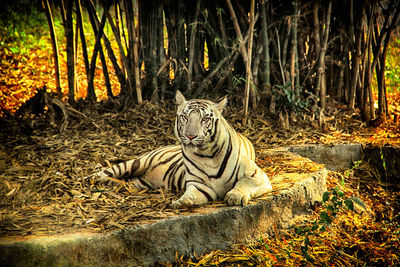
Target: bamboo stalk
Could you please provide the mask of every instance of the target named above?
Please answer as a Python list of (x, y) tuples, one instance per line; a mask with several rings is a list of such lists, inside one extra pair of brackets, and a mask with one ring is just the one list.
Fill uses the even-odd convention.
[(330, 26), (331, 15), (332, 5), (332, 1), (329, 1), (328, 8), (326, 16), (325, 26), (323, 40), (319, 57), (319, 63), (317, 79), (317, 88), (320, 87), (320, 105), (322, 109), (325, 109), (326, 105), (326, 87), (325, 66), (325, 56), (327, 48), (329, 34)]
[[(105, 10), (105, 13), (112, 29), (115, 38), (119, 48), (122, 60), (128, 75), (127, 81), (128, 85), (128, 91), (129, 89), (128, 95), (131, 96), (133, 91), (133, 80), (132, 76), (133, 76), (132, 72), (129, 66), (130, 66), (123, 46), (118, 32), (112, 17), (111, 16), (108, 10)], [(135, 80), (137, 76), (138, 80), (139, 78), (139, 83), (135, 85), (138, 86), (139, 84), (139, 93), (137, 90), (138, 102), (138, 103), (142, 103), (141, 93), (140, 86), (140, 79), (139, 75), (136, 75), (136, 64), (135, 67)]]
[(251, 59), (253, 44), (253, 39), (254, 19), (254, 12), (255, 0), (251, 0), (250, 15), (250, 34), (248, 47), (248, 51), (247, 53), (248, 59), (246, 63), (246, 76), (245, 95), (244, 112), (243, 125), (247, 125), (248, 110), (249, 100), (250, 87), (253, 81), (251, 73)]
[[(111, 44), (106, 35), (103, 32), (102, 36), (105, 47), (109, 58), (112, 63), (114, 69), (117, 77), (120, 84), (122, 94), (126, 89), (126, 81), (127, 83), (126, 77), (123, 70), (121, 68), (118, 63), (118, 61), (111, 46)], [(94, 5), (92, 1), (87, 0), (87, 1), (83, 2), (86, 4), (86, 8), (89, 15), (89, 19), (93, 29), (94, 34), (97, 35), (97, 29), (100, 22), (95, 10)]]
[(200, 93), (202, 91), (210, 85), (214, 76), (218, 73), (229, 59), (231, 59), (233, 53), (230, 54), (223, 59), (219, 61), (219, 62), (207, 76), (203, 79), (202, 83), (198, 86), (193, 95), (193, 97), (197, 97)]
[[(158, 42), (159, 50), (159, 62), (164, 64), (167, 62), (165, 54), (164, 43), (164, 32), (165, 22), (163, 16), (163, 8), (162, 6), (157, 9), (157, 16), (159, 20), (160, 22), (161, 20), (161, 27), (158, 28), (159, 36)], [(161, 78), (161, 99), (164, 100), (165, 98), (167, 85), (168, 77), (168, 70), (162, 72), (163, 74)], [(159, 75), (157, 72), (157, 76)]]
[[(319, 3), (317, 2), (315, 2), (313, 8), (314, 36), (314, 40), (315, 58), (317, 62), (320, 56), (321, 47), (320, 30), (319, 23), (320, 25), (318, 12), (319, 10)], [(318, 96), (319, 96), (320, 92), (320, 82), (317, 80), (314, 86), (314, 94)]]
[(50, 32), (51, 39), (53, 52), (54, 64), (55, 73), (56, 89), (59, 94), (61, 94), (61, 84), (60, 79), (61, 81), (60, 75), (61, 77), (60, 70), (59, 57), (58, 50), (58, 46), (57, 37), (55, 33), (53, 17), (51, 9), (48, 0), (42, 0), (42, 5), (45, 11), (48, 24)]
[[(218, 6), (217, 14), (218, 20), (218, 24), (221, 34), (223, 47), (226, 51), (228, 47), (228, 39), (226, 34), (225, 25), (225, 24), (222, 17), (222, 9)], [(232, 73), (231, 69), (228, 69), (227, 78), (228, 78), (227, 83), (228, 88), (232, 88), (233, 87), (232, 82)], [(214, 91), (218, 90), (216, 88), (215, 86)], [(218, 2), (217, 3), (218, 5)]]
[(266, 1), (263, 1), (260, 7), (261, 9), (261, 23), (262, 29), (263, 51), (263, 82), (262, 87), (263, 91), (267, 93), (267, 95), (271, 95), (270, 89), (271, 91), (270, 74), (270, 61), (269, 42), (268, 29), (267, 25), (266, 12)]
[(300, 94), (300, 86), (299, 73), (298, 54), (297, 45), (298, 47), (297, 31), (297, 27), (298, 5), (297, 0), (293, 0), (292, 2), (294, 15), (292, 20), (291, 31), (291, 56), (290, 73), (291, 79), (292, 89), (296, 94), (298, 97)]
[(262, 55), (263, 50), (262, 43), (262, 36), (260, 35), (258, 39), (257, 44), (254, 49), (254, 54), (253, 58), (254, 58), (252, 66), (252, 71), (253, 83), (254, 87), (258, 88), (259, 86), (259, 72)]
[(275, 28), (276, 37), (277, 49), (277, 53), (278, 61), (280, 69), (282, 80), (284, 85), (286, 84), (286, 80), (282, 63), (281, 56), (281, 51), (279, 35), (277, 28)]
[(195, 45), (197, 28), (199, 12), (200, 12), (200, 5), (201, 1), (197, 1), (196, 9), (195, 14), (194, 21), (192, 22), (190, 38), (189, 53), (188, 61), (188, 65), (187, 80), (188, 78), (187, 85), (187, 90), (188, 92), (192, 91), (192, 86), (193, 68), (195, 61), (195, 56), (194, 58), (195, 52)]
[[(236, 34), (240, 44), (243, 42), (242, 34), (240, 29), (236, 15), (231, 2), (230, 0), (226, 0), (227, 5), (229, 10), (234, 27)], [(247, 64), (246, 62), (248, 61), (248, 56), (246, 50), (244, 46), (240, 45), (240, 47), (239, 48), (243, 58), (244, 62)]]
[(153, 7), (152, 12), (151, 19), (150, 40), (151, 38), (150, 45), (151, 69), (152, 87), (153, 93), (152, 93), (154, 101), (158, 101), (160, 94), (158, 86), (158, 80), (157, 73), (159, 61), (157, 61), (159, 55), (157, 50), (161, 50), (162, 46), (160, 48), (158, 40), (160, 35), (159, 29), (160, 27), (160, 21), (162, 21), (158, 16), (159, 12), (158, 11), (162, 5), (161, 6)]
[(284, 37), (282, 45), (281, 54), (282, 65), (285, 69), (286, 67), (287, 62), (287, 58), (288, 46), (290, 37), (291, 29), (291, 19), (289, 16), (285, 21), (287, 27), (285, 33), (286, 33)]
[[(112, 92), (110, 79), (109, 77), (107, 64), (103, 50), (103, 48), (100, 41), (99, 53), (102, 66), (102, 69), (104, 77), (104, 83), (106, 87), (108, 97), (113, 97), (113, 93)], [(88, 57), (86, 43), (83, 26), (82, 16), (80, 15), (82, 23), (81, 22), (80, 32), (83, 54), (85, 63), (85, 67), (87, 75), (87, 79), (89, 80), (89, 72), (90, 70)], [(82, 9), (79, 0), (76, 0), (77, 9), (77, 13), (83, 14), (82, 13)], [(94, 86), (93, 89), (93, 94), (95, 97), (94, 90)], [(103, 33), (102, 36), (105, 34), (103, 29)], [(86, 64), (88, 64), (87, 68)], [(94, 34), (97, 35), (97, 33)]]
[[(386, 88), (385, 83), (385, 74), (384, 76), (385, 68), (387, 51), (389, 44), (391, 35), (399, 18), (400, 14), (400, 4), (394, 7), (394, 1), (393, 0), (388, 9), (389, 11), (395, 10), (392, 17), (391, 16), (386, 16), (385, 21), (380, 34), (379, 35), (374, 54), (374, 60), (372, 64), (372, 69), (375, 63), (376, 65), (376, 72), (378, 87), (378, 110), (380, 114), (384, 114), (388, 115), (387, 98)], [(383, 41), (383, 49), (380, 48)], [(391, 17), (391, 22), (389, 25), (389, 21)], [(390, 7), (393, 7), (391, 10)]]
[(361, 52), (361, 41), (362, 37), (361, 32), (361, 21), (359, 21), (357, 28), (356, 41), (356, 45), (354, 53), (352, 56), (352, 74), (350, 88), (349, 98), (349, 102), (348, 107), (353, 111), (355, 107), (356, 89), (359, 78), (359, 71)]
[[(140, 78), (140, 71), (139, 50), (139, 38), (138, 34), (137, 29), (134, 28), (133, 32), (134, 44), (133, 54), (134, 58), (135, 79), (135, 85), (137, 97), (138, 104), (142, 104), (143, 100), (142, 98), (142, 94)], [(136, 18), (139, 18), (139, 9), (140, 8), (136, 7), (136, 15), (135, 13)], [(137, 6), (140, 2), (136, 2)], [(132, 21), (134, 22), (134, 18), (132, 18)], [(134, 24), (135, 23), (133, 23), (133, 27), (135, 27)], [(138, 27), (139, 29), (139, 24)]]
[[(229, 66), (225, 67), (223, 72), (214, 89), (216, 91), (218, 91), (221, 86), (222, 86), (223, 82), (228, 76), (232, 69), (240, 53), (241, 47), (244, 47), (248, 41), (250, 36), (250, 28), (249, 28), (246, 33), (243, 39), (243, 42), (239, 43), (236, 47), (237, 48), (232, 49), (230, 55), (228, 56), (232, 59), (229, 60)], [(258, 12), (255, 16), (254, 21), (254, 25), (257, 21), (259, 16)]]
[(96, 64), (97, 56), (101, 46), (101, 39), (103, 34), (103, 30), (105, 25), (106, 19), (106, 14), (105, 14), (107, 9), (105, 9), (104, 13), (103, 13), (99, 28), (96, 35), (94, 48), (91, 61), (90, 64), (90, 69), (88, 81), (88, 92), (87, 99), (92, 100), (96, 98), (94, 90), (94, 80)]
[[(371, 40), (373, 24), (375, 13), (375, 5), (374, 3), (371, 9), (369, 17), (367, 23), (368, 30), (367, 31), (367, 37), (365, 41), (365, 46), (364, 50), (362, 76), (362, 85), (361, 87), (363, 91), (362, 104), (362, 113), (365, 121), (368, 121), (374, 118), (373, 105), (372, 87), (371, 82), (371, 45), (372, 41)], [(364, 11), (365, 13), (365, 8)], [(372, 105), (372, 110), (371, 108)]]
[(66, 39), (67, 63), (68, 85), (69, 90), (68, 99), (70, 103), (75, 103), (75, 88), (76, 82), (75, 83), (76, 75), (75, 77), (74, 45), (74, 40), (73, 35), (74, 37), (73, 26), (73, 18), (72, 14), (73, 8), (73, 0), (66, 0), (66, 18), (65, 31)]
[(82, 11), (81, 4), (79, 0), (75, 0), (76, 12), (77, 16), (77, 20), (79, 27), (79, 31), (82, 47), (82, 51), (85, 68), (87, 77), (88, 79), (89, 71), (89, 61), (88, 57), (86, 41), (83, 25)]
[(75, 29), (74, 46), (74, 67), (74, 80), (75, 86), (74, 84), (75, 92), (79, 92), (78, 78), (76, 70), (77, 61), (78, 53), (78, 48), (79, 42), (78, 44), (79, 38), (79, 22), (77, 19), (75, 22)]

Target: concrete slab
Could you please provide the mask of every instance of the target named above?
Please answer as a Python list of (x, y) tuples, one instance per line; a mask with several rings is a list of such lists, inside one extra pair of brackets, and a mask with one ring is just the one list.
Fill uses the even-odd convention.
[(325, 167), (329, 170), (335, 171), (339, 171), (349, 169), (353, 166), (355, 161), (358, 161), (362, 159), (362, 144), (336, 144), (331, 146), (327, 145), (316, 144), (314, 145), (307, 144), (305, 145), (300, 145), (289, 147), (288, 150), (295, 153), (312, 160), (318, 163), (325, 164)]
[(134, 227), (105, 234), (77, 233), (72, 235), (37, 237), (26, 239), (0, 239), (0, 266), (7, 266), (103, 266), (147, 266), (162, 262), (173, 261), (176, 254), (183, 255), (199, 254), (215, 249), (226, 249), (255, 238), (272, 233), (277, 228), (285, 228), (292, 225), (296, 216), (306, 214), (311, 206), (317, 201), (321, 201), (323, 194), (326, 190), (326, 184), (327, 170), (321, 165), (317, 165), (307, 159), (283, 149), (276, 149), (262, 153), (270, 157), (278, 157), (288, 162), (297, 162), (301, 167), (311, 163), (313, 167), (304, 172), (303, 168), (293, 168), (287, 173), (281, 173), (272, 177), (273, 192), (261, 198), (251, 201), (250, 205), (243, 207), (214, 207), (207, 205), (194, 209), (193, 214), (161, 220), (150, 224), (145, 222)]

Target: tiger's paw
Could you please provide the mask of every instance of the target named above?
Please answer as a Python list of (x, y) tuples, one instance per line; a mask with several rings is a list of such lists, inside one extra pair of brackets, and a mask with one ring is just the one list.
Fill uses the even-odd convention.
[(175, 209), (183, 208), (193, 206), (194, 203), (193, 202), (190, 198), (181, 198), (177, 200), (172, 202), (171, 205), (172, 208)]
[(249, 194), (245, 194), (234, 188), (226, 194), (225, 199), (225, 203), (226, 201), (228, 205), (240, 205), (244, 206), (248, 204), (249, 200), (251, 199)]

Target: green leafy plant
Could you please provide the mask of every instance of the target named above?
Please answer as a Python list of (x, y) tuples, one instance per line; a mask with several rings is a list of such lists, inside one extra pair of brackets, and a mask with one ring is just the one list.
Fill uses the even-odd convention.
[(345, 178), (351, 177), (350, 176), (352, 171), (355, 171), (353, 170), (358, 169), (362, 162), (361, 160), (354, 162), (354, 166), (350, 169), (349, 169), (344, 172), (344, 176), (342, 176), (341, 185), (344, 185), (345, 183)]
[(385, 173), (386, 178), (387, 176), (387, 171), (386, 162), (383, 152), (382, 147), (380, 147), (380, 157), (382, 162), (382, 166), (383, 166)]
[(400, 57), (398, 56), (400, 52), (400, 37), (398, 34), (396, 39), (395, 37), (394, 39), (390, 44), (390, 48), (388, 49), (388, 53), (386, 62), (385, 77), (386, 85), (388, 89), (388, 92), (394, 92), (399, 91), (400, 87), (400, 68), (398, 67), (400, 63)]
[(308, 226), (300, 226), (295, 229), (297, 235), (304, 236), (304, 240), (302, 244), (301, 251), (306, 261), (313, 263), (312, 262), (314, 261), (310, 256), (308, 252), (310, 247), (312, 246), (308, 237), (309, 235), (318, 233), (326, 231), (333, 222), (336, 217), (342, 212), (350, 211), (354, 211), (354, 205), (357, 204), (365, 208), (365, 206), (361, 199), (354, 197), (346, 197), (345, 193), (336, 187), (328, 191), (323, 194), (322, 199), (322, 208), (318, 218)]
[(45, 16), (43, 12), (39, 11), (36, 7), (27, 5), (22, 12), (16, 7), (10, 6), (6, 6), (7, 10), (2, 12), (0, 19), (0, 46), (3, 46), (14, 54), (27, 54), (33, 48), (39, 48), (44, 49), (47, 42), (40, 37), (47, 36), (47, 24)]
[[(318, 101), (318, 97), (312, 93), (307, 91), (308, 90), (303, 91), (299, 88), (294, 90), (292, 90), (291, 86), (291, 82), (288, 82), (284, 85), (275, 85), (272, 89), (272, 93), (273, 93), (278, 105), (285, 109), (285, 110), (290, 111), (299, 112), (308, 108), (314, 103)], [(297, 94), (300, 90), (303, 94)]]

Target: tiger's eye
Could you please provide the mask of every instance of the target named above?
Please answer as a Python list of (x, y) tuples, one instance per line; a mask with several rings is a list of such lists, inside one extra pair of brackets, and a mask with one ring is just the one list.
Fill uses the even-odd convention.
[(180, 115), (180, 120), (183, 122), (187, 122), (187, 118), (188, 119), (186, 115)]
[(210, 123), (211, 118), (207, 117), (202, 118), (202, 121), (200, 121), (204, 124), (208, 123), (209, 121)]

